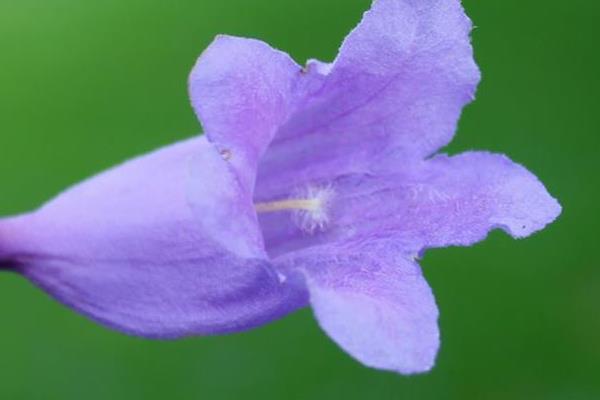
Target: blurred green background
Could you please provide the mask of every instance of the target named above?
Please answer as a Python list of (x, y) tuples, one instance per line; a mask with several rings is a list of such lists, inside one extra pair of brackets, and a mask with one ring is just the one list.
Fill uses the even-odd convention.
[[(476, 102), (464, 112), (457, 138), (447, 150), (486, 149), (506, 153), (535, 172), (564, 206), (563, 216), (546, 230), (526, 240), (514, 241), (498, 231), (476, 247), (431, 250), (422, 262), (441, 309), (442, 347), (435, 370), (426, 375), (407, 377), (367, 369), (348, 357), (320, 332), (308, 309), (255, 331), (226, 337), (188, 339), (175, 342), (144, 341), (109, 331), (57, 304), (20, 277), (0, 274), (0, 399), (596, 399), (600, 398), (600, 275), (598, 257), (599, 197), (600, 59), (600, 2), (589, 0), (468, 0), (463, 3), (477, 26), (473, 35), (477, 59), (484, 73)], [(185, 79), (196, 58), (218, 32), (259, 38), (291, 53), (300, 63), (309, 56), (331, 61), (342, 38), (357, 22), (370, 0), (182, 0), (169, 2), (162, 0), (0, 0), (0, 216), (29, 210), (67, 186), (131, 156), (197, 133), (200, 129), (188, 102)]]

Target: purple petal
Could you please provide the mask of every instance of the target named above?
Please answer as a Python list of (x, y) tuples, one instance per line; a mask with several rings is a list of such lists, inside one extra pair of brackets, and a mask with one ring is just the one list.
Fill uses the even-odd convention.
[(301, 68), (285, 53), (275, 50), (261, 41), (220, 35), (217, 37), (199, 58), (190, 76), (189, 83), (190, 96), (195, 110), (202, 123), (208, 139), (216, 145), (234, 167), (246, 188), (250, 190), (253, 186), (258, 159), (263, 153), (278, 129), (288, 116), (291, 98), (292, 85), (300, 75)]
[(286, 213), (260, 215), (260, 221), (267, 250), (273, 256), (325, 243), (392, 238), (403, 247), (405, 254), (415, 255), (427, 248), (456, 245), (467, 246), (484, 239), (490, 230), (500, 228), (517, 238), (524, 237), (542, 229), (560, 214), (561, 207), (534, 175), (518, 164), (514, 163), (504, 156), (482, 152), (469, 152), (451, 157), (440, 155), (429, 160), (406, 163), (402, 157), (380, 161), (376, 173), (344, 175), (330, 182), (335, 194), (329, 206), (329, 225), (324, 231), (311, 234), (302, 231)]
[(427, 371), (432, 368), (439, 347), (438, 312), (433, 295), (423, 276), (419, 266), (400, 255), (391, 243), (371, 242), (368, 247), (348, 246), (321, 252), (313, 251), (304, 256), (281, 262), (288, 267), (304, 272), (310, 293), (310, 302), (320, 325), (336, 343), (352, 356), (367, 366), (409, 374)]
[(395, 190), (380, 191), (375, 201), (382, 208), (369, 214), (371, 221), (379, 219), (381, 223), (370, 226), (381, 232), (389, 232), (408, 249), (419, 251), (433, 247), (444, 247), (454, 245), (467, 246), (484, 239), (491, 229), (501, 228), (515, 238), (522, 238), (542, 229), (557, 218), (561, 211), (560, 205), (547, 191), (542, 183), (524, 167), (511, 161), (506, 156), (484, 152), (468, 152), (455, 156), (439, 155), (423, 163), (413, 165), (408, 168), (398, 160), (393, 175), (386, 179), (395, 181)]
[[(471, 22), (465, 14), (459, 0), (377, 0), (365, 15), (362, 22), (344, 41), (331, 73), (328, 87), (336, 88), (331, 96), (344, 106), (345, 116), (335, 123), (344, 127), (358, 125), (362, 128), (353, 135), (370, 134), (374, 131), (384, 134), (393, 148), (407, 153), (425, 156), (433, 153), (452, 140), (462, 108), (473, 99), (481, 75), (474, 61), (470, 40)], [(352, 100), (347, 99), (349, 93), (353, 93)]]
[(230, 163), (224, 159), (214, 147), (202, 137), (202, 146), (193, 155), (190, 160), (189, 174), (186, 185), (188, 196), (188, 201), (197, 218), (198, 228), (207, 233), (207, 238), (218, 243), (226, 250), (245, 258), (265, 258), (265, 254), (263, 240), (252, 201), (251, 192), (244, 189)]
[[(23, 274), (62, 302), (106, 325), (133, 334), (151, 337), (174, 337), (193, 334), (213, 334), (243, 330), (271, 320), (304, 305), (303, 291), (295, 287), (293, 282), (282, 283), (267, 260), (256, 255), (265, 254), (257, 242), (258, 228), (250, 229), (254, 215), (236, 202), (251, 204), (247, 194), (241, 193), (235, 180), (221, 167), (226, 164), (204, 139), (194, 139), (171, 146), (133, 160), (70, 189), (33, 214), (0, 221), (0, 263)], [(186, 194), (190, 158), (204, 164), (196, 167), (196, 180), (200, 181), (199, 171), (204, 171), (205, 221), (200, 221), (188, 205)], [(235, 220), (244, 229), (234, 229), (230, 225)], [(229, 214), (236, 210), (244, 210), (235, 215)]]
[(376, 0), (359, 25), (345, 40), (335, 61), (331, 65), (315, 62), (310, 63), (302, 81), (297, 86), (295, 111), (276, 135), (260, 166), (257, 193), (264, 197), (286, 185), (301, 185), (308, 177), (318, 180), (341, 174), (368, 171), (374, 160), (389, 152), (400, 154), (407, 158), (423, 158), (433, 153), (452, 139), (463, 106), (472, 100), (480, 77), (479, 71), (474, 61), (469, 36), (471, 24), (458, 0)]

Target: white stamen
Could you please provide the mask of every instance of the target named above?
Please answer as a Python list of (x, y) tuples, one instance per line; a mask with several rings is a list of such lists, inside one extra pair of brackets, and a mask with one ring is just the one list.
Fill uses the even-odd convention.
[(294, 197), (288, 199), (269, 202), (256, 203), (255, 208), (258, 213), (263, 213), (292, 210), (292, 219), (300, 229), (309, 234), (325, 230), (329, 223), (329, 211), (334, 192), (330, 186), (320, 187), (310, 186), (305, 189), (296, 193)]

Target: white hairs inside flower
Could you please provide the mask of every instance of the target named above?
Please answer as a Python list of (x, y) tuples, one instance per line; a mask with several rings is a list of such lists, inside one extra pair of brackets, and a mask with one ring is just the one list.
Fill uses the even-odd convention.
[(292, 219), (297, 226), (303, 231), (310, 234), (325, 230), (329, 224), (330, 220), (330, 208), (334, 194), (332, 187), (328, 186), (319, 187), (315, 186), (308, 186), (300, 196), (312, 200), (312, 207), (304, 209), (295, 209), (292, 214)]
[(292, 211), (292, 221), (304, 232), (311, 234), (324, 230), (328, 227), (330, 220), (330, 207), (335, 192), (331, 186), (315, 186), (311, 185), (300, 190), (296, 191), (292, 197), (288, 199), (268, 202), (256, 203), (255, 208), (258, 213), (263, 213), (283, 211)]

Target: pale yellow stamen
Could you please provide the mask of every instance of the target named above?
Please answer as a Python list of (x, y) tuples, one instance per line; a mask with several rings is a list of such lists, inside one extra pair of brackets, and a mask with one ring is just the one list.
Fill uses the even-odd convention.
[(294, 210), (317, 211), (321, 206), (321, 199), (286, 199), (288, 200), (283, 200), (268, 202), (256, 203), (255, 208), (258, 213), (264, 213), (281, 211), (288, 210)]
[(267, 202), (254, 203), (257, 213), (269, 213), (283, 211), (290, 211), (292, 220), (302, 231), (311, 234), (320, 231), (324, 231), (330, 223), (330, 211), (332, 204), (333, 194), (333, 190), (331, 186), (318, 187), (312, 186), (308, 186), (302, 190), (298, 191), (294, 197), (286, 199)]

